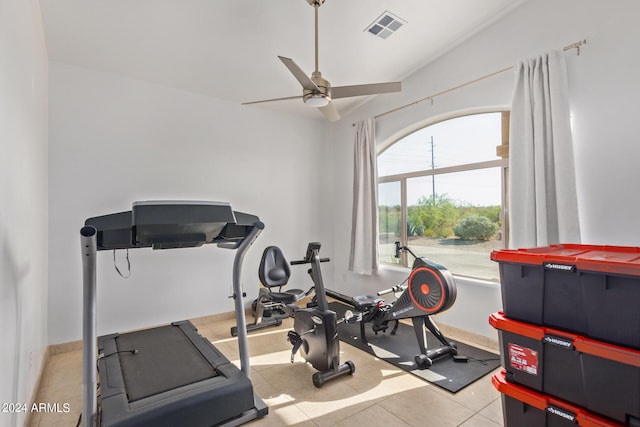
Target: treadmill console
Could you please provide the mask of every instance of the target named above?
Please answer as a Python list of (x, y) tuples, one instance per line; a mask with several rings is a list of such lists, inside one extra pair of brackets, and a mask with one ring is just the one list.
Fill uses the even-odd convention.
[(98, 231), (97, 242), (97, 250), (151, 247), (157, 249), (196, 247), (211, 243), (235, 242), (244, 239), (247, 233), (259, 220), (257, 216), (233, 211), (230, 204), (223, 202), (197, 201), (139, 201), (133, 203), (131, 211), (110, 214), (87, 219), (84, 224), (95, 227)]
[(162, 202), (147, 201), (143, 202), (134, 202), (132, 208), (132, 243), (138, 246), (151, 246), (155, 249), (162, 249), (200, 246), (205, 243), (211, 243), (221, 232), (228, 223), (235, 223), (234, 213), (229, 203), (219, 202)]

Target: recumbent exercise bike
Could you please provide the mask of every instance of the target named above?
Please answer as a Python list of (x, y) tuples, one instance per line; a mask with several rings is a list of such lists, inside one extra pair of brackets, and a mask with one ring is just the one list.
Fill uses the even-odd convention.
[[(456, 344), (448, 340), (429, 316), (449, 309), (455, 303), (457, 292), (455, 282), (451, 274), (444, 266), (417, 256), (407, 247), (396, 242), (396, 258), (399, 258), (401, 250), (407, 251), (415, 258), (410, 275), (404, 282), (391, 288), (378, 292), (376, 297), (368, 295), (351, 297), (327, 289), (327, 295), (353, 307), (356, 311), (360, 326), (361, 340), (366, 344), (365, 323), (372, 323), (372, 329), (376, 335), (379, 331), (385, 333), (391, 321), (395, 323), (391, 331), (392, 336), (396, 333), (400, 319), (411, 318), (420, 352), (414, 359), (419, 368), (429, 368), (435, 360), (448, 355), (458, 358)], [(441, 342), (442, 346), (429, 350), (427, 348), (427, 341), (424, 326)], [(380, 296), (391, 293), (402, 292), (395, 302), (388, 304)]]
[[(269, 246), (264, 249), (258, 271), (258, 274), (261, 284), (257, 298), (252, 302), (252, 314), (255, 319), (253, 323), (246, 324), (246, 328), (248, 332), (271, 326), (280, 326), (285, 318), (293, 317), (294, 313), (299, 307), (294, 304), (313, 292), (314, 286), (306, 291), (299, 289), (283, 289), (288, 283), (291, 274), (289, 264), (280, 248), (276, 246)], [(232, 337), (237, 335), (237, 326), (232, 326), (231, 332)]]

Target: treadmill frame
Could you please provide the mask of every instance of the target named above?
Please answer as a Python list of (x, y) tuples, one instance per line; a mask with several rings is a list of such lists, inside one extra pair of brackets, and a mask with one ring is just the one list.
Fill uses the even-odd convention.
[[(84, 427), (93, 427), (97, 425), (97, 375), (96, 371), (97, 351), (97, 299), (96, 295), (97, 281), (96, 276), (98, 229), (92, 225), (86, 225), (80, 229), (83, 273), (83, 345), (82, 418)], [(250, 381), (250, 368), (245, 314), (243, 300), (243, 293), (240, 280), (243, 260), (246, 252), (264, 228), (264, 224), (258, 219), (241, 240), (213, 241), (204, 243), (217, 243), (218, 247), (236, 250), (233, 266), (233, 293), (238, 331), (238, 341), (241, 370)], [(255, 408), (242, 414), (223, 425), (239, 425), (254, 419), (263, 417), (269, 411), (266, 405), (254, 392)], [(234, 216), (246, 219), (249, 215), (234, 211)], [(158, 202), (158, 204), (169, 204), (174, 202)], [(135, 248), (139, 247), (132, 244), (128, 247)], [(115, 249), (110, 246), (102, 249)], [(122, 215), (127, 213), (114, 214), (114, 216)], [(116, 231), (122, 234), (122, 229)]]

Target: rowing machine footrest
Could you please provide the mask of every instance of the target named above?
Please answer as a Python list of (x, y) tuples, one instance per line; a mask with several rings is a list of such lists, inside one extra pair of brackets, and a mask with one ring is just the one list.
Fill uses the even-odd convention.
[(380, 325), (375, 324), (372, 324), (372, 329), (376, 335), (380, 332), (386, 333), (386, 331), (388, 327), (388, 323), (386, 322)]

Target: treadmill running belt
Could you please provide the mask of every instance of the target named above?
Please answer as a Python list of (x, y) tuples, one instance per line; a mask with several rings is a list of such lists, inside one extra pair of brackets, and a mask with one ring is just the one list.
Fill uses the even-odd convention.
[(218, 374), (214, 367), (210, 364), (177, 326), (168, 325), (160, 327), (118, 335), (116, 343), (129, 403), (170, 390), (217, 376)]

